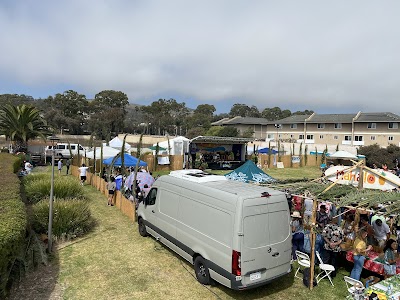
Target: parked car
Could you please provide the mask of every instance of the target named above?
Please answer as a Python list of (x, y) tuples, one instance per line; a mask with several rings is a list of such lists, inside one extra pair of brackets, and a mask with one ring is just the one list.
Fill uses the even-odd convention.
[[(58, 143), (55, 147), (54, 149), (55, 153), (55, 157), (60, 158), (71, 158), (71, 154), (73, 156), (78, 154), (78, 147), (81, 154), (84, 155), (84, 154), (86, 150), (82, 145), (78, 144)], [(50, 144), (50, 146), (46, 146), (45, 151), (45, 156), (47, 157), (51, 157), (53, 148)]]

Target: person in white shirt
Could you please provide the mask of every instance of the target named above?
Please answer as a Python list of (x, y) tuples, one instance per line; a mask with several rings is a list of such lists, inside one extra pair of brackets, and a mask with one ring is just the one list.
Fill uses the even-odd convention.
[(374, 231), (374, 237), (376, 240), (379, 246), (379, 247), (383, 248), (385, 246), (386, 240), (388, 240), (390, 237), (390, 229), (386, 222), (383, 222), (382, 219), (377, 219), (372, 222), (372, 226)]
[(24, 167), (27, 174), (30, 174), (33, 167), (30, 163), (29, 161), (25, 161), (25, 163)]
[(87, 170), (90, 168), (85, 166), (87, 165), (83, 164), (81, 164), (83, 165), (79, 168), (80, 172), (81, 185), (83, 185), (86, 180), (86, 178)]

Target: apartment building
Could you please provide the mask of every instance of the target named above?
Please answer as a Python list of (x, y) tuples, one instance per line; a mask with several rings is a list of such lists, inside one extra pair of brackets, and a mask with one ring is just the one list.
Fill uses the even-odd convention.
[(314, 144), (345, 145), (350, 146), (364, 146), (371, 145), (376, 143), (384, 147), (392, 144), (400, 146), (400, 132), (399, 128), (400, 120), (400, 116), (389, 112), (375, 113), (369, 113), (359, 112), (354, 114), (319, 114), (315, 113), (311, 115), (295, 115), (279, 120), (271, 121), (261, 118), (249, 118), (237, 117), (230, 119), (224, 119), (214, 123), (211, 125), (228, 126), (234, 126), (242, 133), (251, 129), (254, 133), (253, 135), (255, 139), (261, 139), (267, 141), (278, 141), (295, 143)]

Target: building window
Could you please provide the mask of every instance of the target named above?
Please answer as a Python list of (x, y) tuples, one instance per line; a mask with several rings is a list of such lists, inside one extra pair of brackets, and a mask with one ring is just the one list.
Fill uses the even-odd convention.
[(290, 124), (290, 128), (293, 129), (297, 129), (297, 124)]
[(364, 141), (363, 140), (363, 136), (354, 136), (354, 140), (360, 142)]
[(376, 123), (368, 123), (367, 128), (370, 129), (376, 129)]
[(388, 123), (388, 129), (398, 129), (398, 123), (395, 123), (392, 122)]
[(293, 138), (295, 136), (292, 134), (290, 134), (290, 138)]
[(338, 136), (336, 134), (333, 138), (334, 140), (338, 140)]
[(325, 124), (323, 123), (318, 123), (317, 126), (318, 129), (322, 129), (325, 128)]
[(351, 141), (352, 140), (351, 137), (352, 136), (346, 135), (344, 137), (345, 141)]
[(373, 142), (374, 140), (375, 142), (376, 138), (375, 136), (371, 136), (370, 138)]
[(274, 138), (274, 134), (267, 134), (267, 139), (273, 139)]
[(320, 135), (319, 137), (320, 139), (324, 139), (324, 135)]
[(392, 136), (388, 136), (388, 140), (391, 141), (395, 140), (394, 139), (394, 137)]
[(335, 123), (334, 125), (334, 129), (341, 129), (342, 128), (342, 124), (340, 123)]
[(307, 140), (313, 140), (314, 139), (313, 135), (307, 135)]
[(300, 140), (303, 140), (304, 139), (304, 135), (302, 134), (300, 134), (299, 137)]

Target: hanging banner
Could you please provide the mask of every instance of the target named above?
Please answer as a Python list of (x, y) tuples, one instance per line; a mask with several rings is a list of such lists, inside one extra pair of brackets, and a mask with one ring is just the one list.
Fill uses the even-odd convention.
[(300, 156), (292, 156), (292, 163), (300, 163)]
[[(379, 189), (385, 191), (391, 190), (400, 187), (400, 178), (394, 174), (390, 172), (379, 169), (373, 169), (373, 171), (364, 168), (363, 181), (363, 187), (370, 189)], [(360, 168), (356, 168), (349, 172), (345, 171), (352, 167), (344, 166), (332, 166), (325, 171), (326, 179), (339, 184), (358, 186), (360, 178)]]

